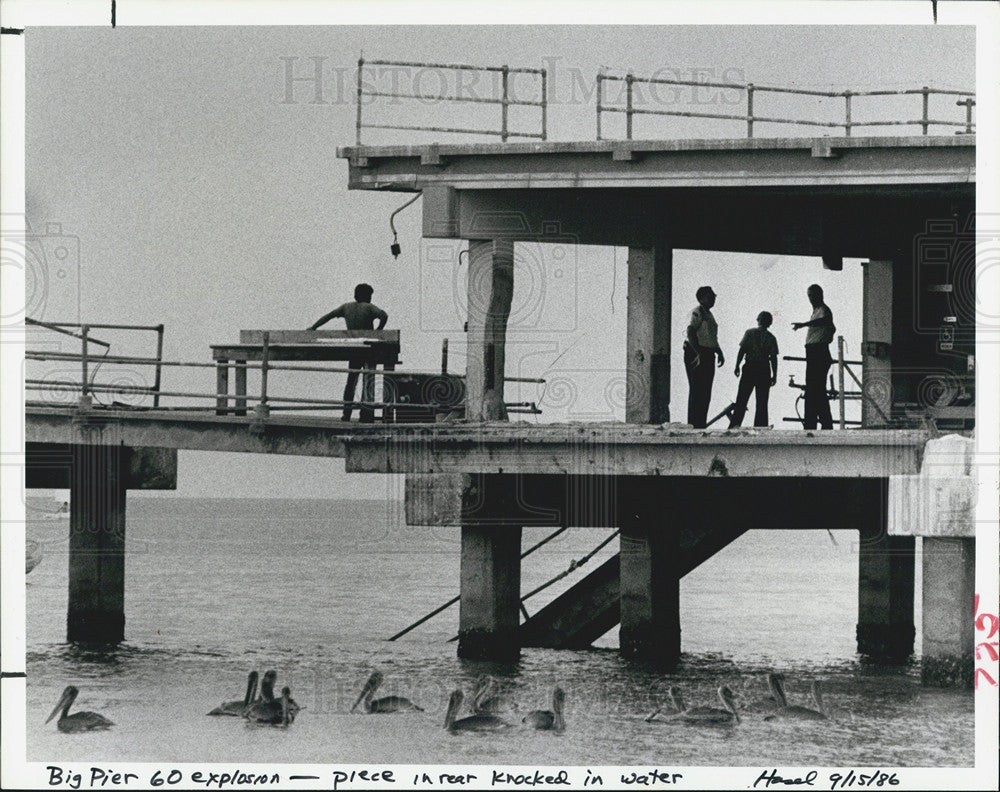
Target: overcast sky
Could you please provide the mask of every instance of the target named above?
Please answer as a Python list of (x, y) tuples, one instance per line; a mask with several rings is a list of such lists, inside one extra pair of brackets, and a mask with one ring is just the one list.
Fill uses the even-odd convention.
[[(463, 317), (455, 293), (464, 289), (456, 244), (420, 243), (420, 202), (396, 218), (404, 254), (392, 260), (388, 216), (408, 195), (347, 191), (347, 166), (334, 149), (354, 142), (353, 82), (357, 58), (507, 64), (550, 69), (550, 140), (594, 140), (593, 80), (600, 66), (647, 75), (658, 71), (689, 78), (830, 89), (975, 88), (975, 34), (971, 27), (342, 27), (317, 28), (32, 28), (27, 31), (27, 214), (34, 233), (78, 239), (79, 261), (29, 274), (29, 308), (41, 319), (166, 325), (165, 357), (176, 360), (210, 361), (209, 344), (236, 340), (240, 328), (301, 329), (350, 296), (355, 283), (366, 280), (402, 335), (404, 368), (432, 371), (439, 363), (442, 337), (451, 338), (452, 370), (464, 372)], [(514, 308), (537, 332), (519, 333), (508, 351), (508, 373), (576, 382), (572, 399), (530, 386), (508, 390), (508, 399), (541, 401), (545, 420), (623, 420), (626, 295), (625, 249), (577, 246), (571, 240), (554, 246), (520, 245)], [(793, 334), (788, 323), (808, 318), (807, 284), (821, 282), (852, 357), (860, 345), (861, 272), (857, 261), (847, 261), (843, 272), (826, 272), (818, 259), (675, 251), (672, 416), (684, 421), (687, 386), (680, 363), (680, 339), (696, 286), (710, 283), (717, 292), (721, 343), (732, 361), (740, 337), (761, 309), (771, 310), (782, 354), (801, 354), (802, 334)], [(181, 452), (179, 493), (204, 496), (396, 497), (402, 486), (390, 477), (345, 476), (341, 460)], [(739, 123), (640, 119), (636, 137), (742, 136), (745, 127)], [(743, 112), (733, 94), (707, 92), (646, 98), (673, 106), (710, 104), (713, 112)], [(343, 380), (311, 377), (272, 382), (305, 395), (339, 397)], [(167, 370), (165, 389), (212, 391), (214, 372)], [(919, 98), (905, 106), (855, 102), (855, 119), (919, 114)], [(448, 116), (450, 109), (402, 105), (381, 109), (388, 123)], [(805, 372), (785, 363), (772, 402), (771, 421), (793, 413), (787, 374)], [(717, 376), (712, 406), (717, 412), (735, 396), (736, 381), (728, 364)], [(152, 345), (109, 333), (114, 353), (151, 353)], [(401, 74), (400, 89), (437, 90), (436, 75)], [(476, 125), (496, 125), (492, 107), (464, 111)], [(398, 132), (365, 142), (428, 142), (433, 138)], [(133, 382), (146, 375), (109, 368), (99, 376)], [(961, 112), (944, 99), (931, 115), (956, 119)], [(322, 103), (316, 103), (316, 83), (286, 78), (311, 76), (320, 64)], [(758, 98), (756, 112), (784, 111), (788, 105)], [(812, 102), (796, 108), (826, 119), (831, 109)], [(528, 113), (514, 118), (526, 128), (534, 122)], [(788, 134), (758, 125), (760, 135)]]

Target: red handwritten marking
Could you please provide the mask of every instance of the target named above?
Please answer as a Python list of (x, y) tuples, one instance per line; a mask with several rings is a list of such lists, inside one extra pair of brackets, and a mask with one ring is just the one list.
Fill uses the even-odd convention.
[[(997, 663), (1000, 659), (1000, 641), (988, 641), (1000, 631), (1000, 619), (996, 614), (988, 613), (979, 614), (980, 595), (976, 594), (974, 598), (974, 609), (975, 629), (980, 632), (987, 632), (986, 640), (977, 644), (975, 650), (976, 661)], [(989, 685), (996, 687), (998, 683), (986, 668), (976, 667), (974, 678), (974, 687), (978, 689), (981, 674)], [(982, 658), (985, 653), (989, 659)]]

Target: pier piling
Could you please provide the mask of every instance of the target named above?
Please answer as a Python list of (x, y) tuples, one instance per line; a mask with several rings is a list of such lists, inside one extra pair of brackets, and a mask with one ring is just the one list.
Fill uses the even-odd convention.
[(126, 449), (116, 444), (75, 445), (71, 448), (70, 493), (69, 598), (67, 621), (67, 640), (72, 642), (115, 643), (124, 639), (124, 585), (126, 486), (127, 466), (125, 458)]

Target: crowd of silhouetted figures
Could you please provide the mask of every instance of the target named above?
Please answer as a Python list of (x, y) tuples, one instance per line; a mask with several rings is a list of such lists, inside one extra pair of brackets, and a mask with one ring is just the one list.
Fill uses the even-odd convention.
[[(818, 681), (812, 681), (810, 706), (789, 704), (784, 690), (784, 675), (771, 672), (768, 676), (768, 695), (738, 707), (734, 693), (728, 685), (718, 687), (718, 698), (722, 706), (687, 706), (680, 686), (670, 686), (668, 700), (644, 718), (646, 722), (680, 723), (707, 726), (735, 726), (741, 722), (741, 716), (759, 716), (766, 720), (784, 719), (827, 720)], [(449, 732), (505, 730), (516, 725), (520, 714), (518, 703), (510, 693), (502, 690), (499, 682), (493, 676), (483, 675), (477, 680), (469, 701), (471, 713), (459, 717), (466, 696), (460, 688), (450, 694), (444, 725)], [(240, 717), (252, 723), (285, 727), (292, 725), (301, 708), (292, 697), (289, 686), (282, 687), (280, 695), (275, 695), (276, 671), (268, 670), (261, 679), (256, 671), (249, 672), (245, 694), (243, 699), (223, 702), (207, 715)], [(45, 723), (60, 713), (57, 728), (65, 733), (108, 729), (115, 724), (98, 713), (84, 711), (68, 714), (79, 692), (73, 685), (67, 687)], [(350, 711), (355, 712), (359, 707), (368, 714), (384, 714), (425, 711), (405, 696), (374, 697), (384, 678), (380, 671), (371, 674)], [(528, 712), (518, 721), (523, 728), (561, 732), (567, 728), (564, 714), (565, 692), (557, 685), (552, 692), (551, 709), (536, 709)]]

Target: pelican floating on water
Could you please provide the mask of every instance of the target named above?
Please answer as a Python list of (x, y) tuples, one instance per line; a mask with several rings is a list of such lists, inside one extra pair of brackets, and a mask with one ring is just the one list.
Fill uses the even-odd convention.
[[(680, 687), (675, 685), (669, 688), (669, 698), (672, 709), (666, 713), (668, 720), (676, 719), (684, 713), (685, 707)], [(655, 720), (658, 715), (665, 710), (662, 705), (656, 709), (648, 716), (644, 719), (648, 722)]]
[(678, 718), (687, 723), (710, 725), (722, 725), (741, 722), (735, 706), (734, 695), (731, 689), (725, 685), (721, 685), (718, 690), (719, 699), (723, 704), (725, 709), (704, 706), (686, 709), (679, 714)]
[(508, 728), (512, 725), (497, 716), (484, 714), (476, 714), (457, 720), (455, 719), (464, 698), (463, 692), (459, 688), (451, 694), (444, 724), (446, 731), (495, 731)]
[(782, 685), (782, 682), (784, 678), (782, 674), (773, 672), (768, 674), (768, 685), (771, 696), (751, 702), (744, 708), (746, 712), (769, 714), (787, 706), (787, 703)]
[(68, 733), (109, 729), (113, 724), (110, 720), (97, 713), (86, 711), (77, 712), (72, 715), (68, 715), (68, 711), (77, 697), (79, 692), (75, 686), (69, 685), (64, 691), (57, 704), (45, 721), (47, 724), (61, 709), (61, 714), (57, 723), (57, 730)]
[(255, 671), (251, 671), (248, 676), (246, 692), (243, 700), (224, 702), (218, 707), (209, 712), (208, 715), (221, 715), (242, 716), (246, 708), (253, 704), (256, 696), (258, 684), (258, 673)]
[(552, 704), (552, 710), (532, 710), (521, 722), (537, 730), (563, 731), (566, 727), (563, 715), (563, 707), (565, 699), (564, 691), (558, 686), (553, 689)]
[[(824, 713), (819, 681), (813, 680), (810, 687), (812, 699), (817, 708), (813, 709), (798, 705), (784, 706), (765, 717), (765, 721), (780, 718), (791, 718), (803, 720), (827, 720), (828, 718)], [(784, 691), (779, 681), (779, 687), (784, 702)]]
[(518, 708), (517, 702), (511, 696), (501, 693), (496, 679), (489, 675), (483, 675), (477, 681), (473, 695), (473, 710), (475, 714), (495, 715), (516, 712)]
[(422, 711), (424, 710), (405, 697), (395, 696), (388, 696), (373, 700), (374, 693), (384, 680), (381, 672), (375, 671), (370, 676), (356, 701), (350, 711), (353, 712), (361, 703), (367, 713), (392, 713), (408, 711)]
[(243, 717), (254, 722), (278, 724), (292, 722), (300, 708), (298, 704), (290, 697), (290, 690), (287, 686), (282, 689), (282, 695), (280, 699), (274, 697), (274, 686), (276, 678), (276, 671), (270, 670), (265, 673), (260, 685), (261, 697), (241, 712)]

